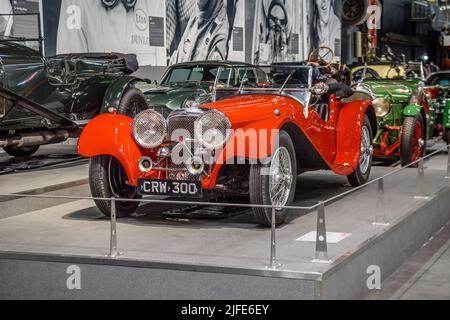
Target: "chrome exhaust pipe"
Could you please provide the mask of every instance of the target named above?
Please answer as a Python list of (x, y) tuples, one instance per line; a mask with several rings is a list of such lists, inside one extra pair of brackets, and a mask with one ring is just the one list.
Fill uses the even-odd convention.
[(41, 130), (25, 132), (19, 133), (13, 136), (6, 136), (0, 137), (0, 147), (7, 147), (11, 146), (20, 148), (25, 147), (50, 144), (57, 143), (65, 141), (70, 137), (70, 133), (67, 130), (61, 129), (52, 131), (48, 130)]

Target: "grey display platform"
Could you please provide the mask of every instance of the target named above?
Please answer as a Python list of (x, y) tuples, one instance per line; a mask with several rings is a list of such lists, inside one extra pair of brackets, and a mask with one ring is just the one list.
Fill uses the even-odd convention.
[[(367, 285), (370, 267), (380, 267), (381, 281), (394, 271), (401, 263), (439, 230), (450, 218), (450, 180), (444, 180), (447, 155), (440, 155), (426, 163), (426, 185), (428, 199), (415, 199), (417, 169), (409, 169), (385, 180), (385, 213), (389, 225), (374, 225), (375, 218), (382, 210), (375, 185), (356, 192), (325, 207), (327, 231), (348, 235), (341, 242), (328, 244), (330, 264), (313, 262), (315, 255), (315, 242), (297, 241), (300, 237), (316, 230), (317, 212), (291, 212), (287, 225), (277, 228), (277, 257), (281, 267), (277, 269), (268, 269), (270, 242), (270, 230), (257, 227), (250, 212), (222, 219), (190, 218), (168, 218), (160, 213), (170, 205), (141, 206), (136, 216), (120, 220), (117, 227), (118, 249), (124, 254), (114, 259), (108, 258), (110, 225), (89, 200), (56, 203), (32, 212), (16, 214), (14, 201), (4, 201), (2, 209), (9, 212), (0, 222), (0, 298), (71, 299), (109, 298), (126, 299), (329, 299), (362, 298), (369, 292)], [(317, 171), (299, 177), (296, 205), (309, 206), (349, 189), (343, 178)], [(81, 290), (68, 290), (68, 266), (79, 266)], [(59, 190), (59, 194), (79, 195), (88, 192), (88, 185)], [(388, 173), (392, 168), (375, 167), (373, 177)]]

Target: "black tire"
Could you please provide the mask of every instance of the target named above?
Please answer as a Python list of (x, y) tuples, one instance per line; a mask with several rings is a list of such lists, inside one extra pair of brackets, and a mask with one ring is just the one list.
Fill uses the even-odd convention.
[[(369, 179), (371, 171), (373, 159), (373, 150), (372, 148), (369, 150), (367, 150), (368, 154), (366, 155), (370, 155), (370, 159), (368, 164), (368, 168), (363, 171), (361, 167), (360, 163), (357, 168), (351, 175), (347, 176), (348, 181), (353, 187), (357, 187), (362, 185), (366, 183)], [(368, 130), (370, 143), (374, 142), (373, 141), (373, 133), (370, 121), (367, 115), (366, 114), (362, 130), (365, 128)], [(369, 146), (372, 147), (372, 145)]]
[[(137, 195), (136, 188), (126, 185), (125, 181), (127, 180), (125, 171), (118, 160), (111, 156), (97, 156), (90, 159), (89, 176), (90, 189), (93, 197), (104, 198), (118, 197), (128, 199), (141, 199), (141, 196)], [(134, 212), (139, 205), (139, 202), (122, 202), (116, 201), (116, 214), (117, 218), (120, 218), (128, 216)], [(96, 205), (104, 215), (110, 217), (111, 213), (111, 201), (101, 200), (95, 200)]]
[[(261, 174), (263, 169), (269, 170), (271, 164), (265, 165), (259, 164), (252, 164), (250, 169), (249, 182), (250, 203), (258, 205), (271, 205), (269, 186), (270, 181), (268, 174)], [(297, 166), (295, 150), (292, 140), (286, 132), (282, 131), (280, 133), (279, 146), (287, 149), (289, 153), (292, 168), (293, 177), (289, 197), (285, 206), (292, 204), (295, 195), (297, 171)], [(271, 227), (272, 210), (269, 208), (253, 208), (253, 211), (255, 218), (259, 225), (266, 227)], [(288, 210), (276, 210), (276, 218), (275, 220), (277, 225), (284, 223)]]
[(133, 118), (141, 112), (148, 109), (148, 105), (144, 95), (141, 90), (134, 88), (127, 89), (122, 98), (118, 108), (118, 113)]
[[(343, 24), (348, 25), (359, 25), (365, 22), (368, 17), (367, 13), (367, 9), (370, 4), (369, 0), (344, 0), (342, 3), (342, 9), (341, 15)], [(353, 10), (348, 12), (347, 10)], [(352, 11), (356, 9), (358, 11)]]
[[(424, 156), (426, 149), (425, 126), (425, 122), (423, 117), (420, 113), (415, 117), (406, 117), (403, 124), (402, 131), (401, 141), (400, 146), (400, 150), (401, 164), (403, 167), (408, 165), (412, 162), (416, 160), (413, 155), (414, 150), (417, 137), (415, 135), (415, 131), (418, 124), (422, 128), (421, 132), (421, 136), (423, 141), (423, 145), (419, 150), (419, 158)], [(417, 167), (417, 165), (414, 166)]]
[(16, 157), (27, 157), (32, 155), (35, 153), (36, 153), (40, 146), (38, 144), (37, 146), (33, 146), (25, 147), (20, 148), (11, 146), (3, 148), (6, 153), (11, 156)]

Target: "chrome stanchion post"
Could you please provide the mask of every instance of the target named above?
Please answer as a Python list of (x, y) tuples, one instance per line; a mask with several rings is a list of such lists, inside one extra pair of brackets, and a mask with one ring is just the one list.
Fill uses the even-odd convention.
[(450, 179), (450, 145), (447, 149), (448, 153), (447, 169), (447, 175), (446, 173), (445, 179)]
[(270, 263), (267, 267), (271, 269), (276, 269), (281, 267), (281, 264), (277, 263), (276, 256), (276, 210), (273, 206), (272, 210), (271, 221), (271, 236), (270, 257)]
[(377, 207), (374, 225), (388, 226), (386, 215), (385, 201), (384, 194), (384, 180), (383, 178), (379, 180), (378, 179), (377, 196), (377, 203), (376, 207)]
[(118, 253), (117, 244), (117, 237), (116, 218), (117, 220), (116, 211), (116, 200), (113, 196), (111, 199), (111, 206), (110, 227), (110, 252), (107, 256), (111, 258), (115, 258), (121, 255), (123, 254), (119, 251)]
[(413, 198), (421, 200), (430, 198), (425, 194), (424, 167), (424, 163), (423, 159), (420, 159), (418, 167), (418, 173), (416, 187), (416, 196)]
[(325, 217), (325, 204), (322, 202), (319, 203), (317, 218), (316, 246), (315, 253), (315, 258), (312, 262), (319, 263), (331, 263), (328, 257), (327, 244), (326, 224)]

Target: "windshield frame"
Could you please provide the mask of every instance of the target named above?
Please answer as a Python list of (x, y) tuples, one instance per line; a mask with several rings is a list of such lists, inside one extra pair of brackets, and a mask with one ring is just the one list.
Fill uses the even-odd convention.
[[(218, 64), (205, 64), (199, 63), (197, 64), (176, 64), (169, 67), (161, 79), (159, 83), (162, 86), (173, 86), (174, 84), (185, 83), (189, 83), (206, 84), (217, 85), (224, 69), (232, 69), (236, 68), (243, 69), (256, 69), (262, 69), (257, 66), (248, 64), (239, 64), (231, 65), (216, 63)], [(217, 71), (214, 80), (203, 81), (201, 80), (189, 80), (173, 82), (169, 82), (169, 78), (172, 72), (177, 68), (184, 69), (205, 68), (210, 69), (217, 69)], [(228, 81), (232, 80), (231, 79), (232, 75), (230, 74)], [(266, 82), (269, 78), (266, 73)], [(257, 72), (254, 76), (258, 77)]]
[[(250, 68), (254, 68), (259, 69), (265, 72), (266, 76), (271, 82), (271, 87), (246, 87), (241, 85), (241, 88), (225, 87), (219, 87), (217, 86), (219, 79), (220, 73), (218, 73), (212, 92), (213, 97), (216, 97), (217, 91), (225, 92), (230, 91), (235, 91), (237, 95), (247, 95), (264, 94), (284, 96), (293, 99), (301, 105), (303, 109), (305, 118), (308, 118), (309, 112), (309, 107), (312, 95), (310, 90), (313, 86), (313, 75), (314, 67), (305, 65), (292, 65), (284, 64), (282, 65), (251, 66)], [(265, 67), (271, 70), (275, 68), (279, 69), (281, 68), (288, 69), (292, 69), (290, 74), (286, 72), (288, 76), (286, 79), (288, 83), (293, 73), (294, 73), (300, 69), (307, 69), (307, 73), (308, 77), (306, 87), (286, 87), (286, 84), (276, 84), (280, 87), (274, 87), (272, 81), (271, 74), (265, 71)], [(248, 67), (250, 66), (228, 66), (225, 68), (239, 68)]]
[[(384, 64), (376, 65), (370, 65), (366, 63), (365, 64), (362, 69), (357, 70), (356, 72), (362, 71), (362, 75), (360, 80), (358, 81), (359, 83), (367, 81), (399, 81), (416, 80), (423, 81), (426, 79), (424, 66), (422, 62), (412, 62), (412, 61), (405, 64), (397, 65), (391, 65), (393, 64), (388, 65)], [(396, 71), (396, 68), (401, 68), (397, 72), (398, 75), (403, 74), (402, 76), (396, 77), (382, 77), (377, 71), (374, 67), (378, 66), (388, 66), (390, 67), (386, 75), (389, 76), (392, 71)], [(406, 77), (411, 66), (419, 66), (419, 73), (417, 78)], [(367, 74), (370, 73), (369, 69), (374, 71), (378, 73), (379, 78), (373, 77), (366, 77)]]

